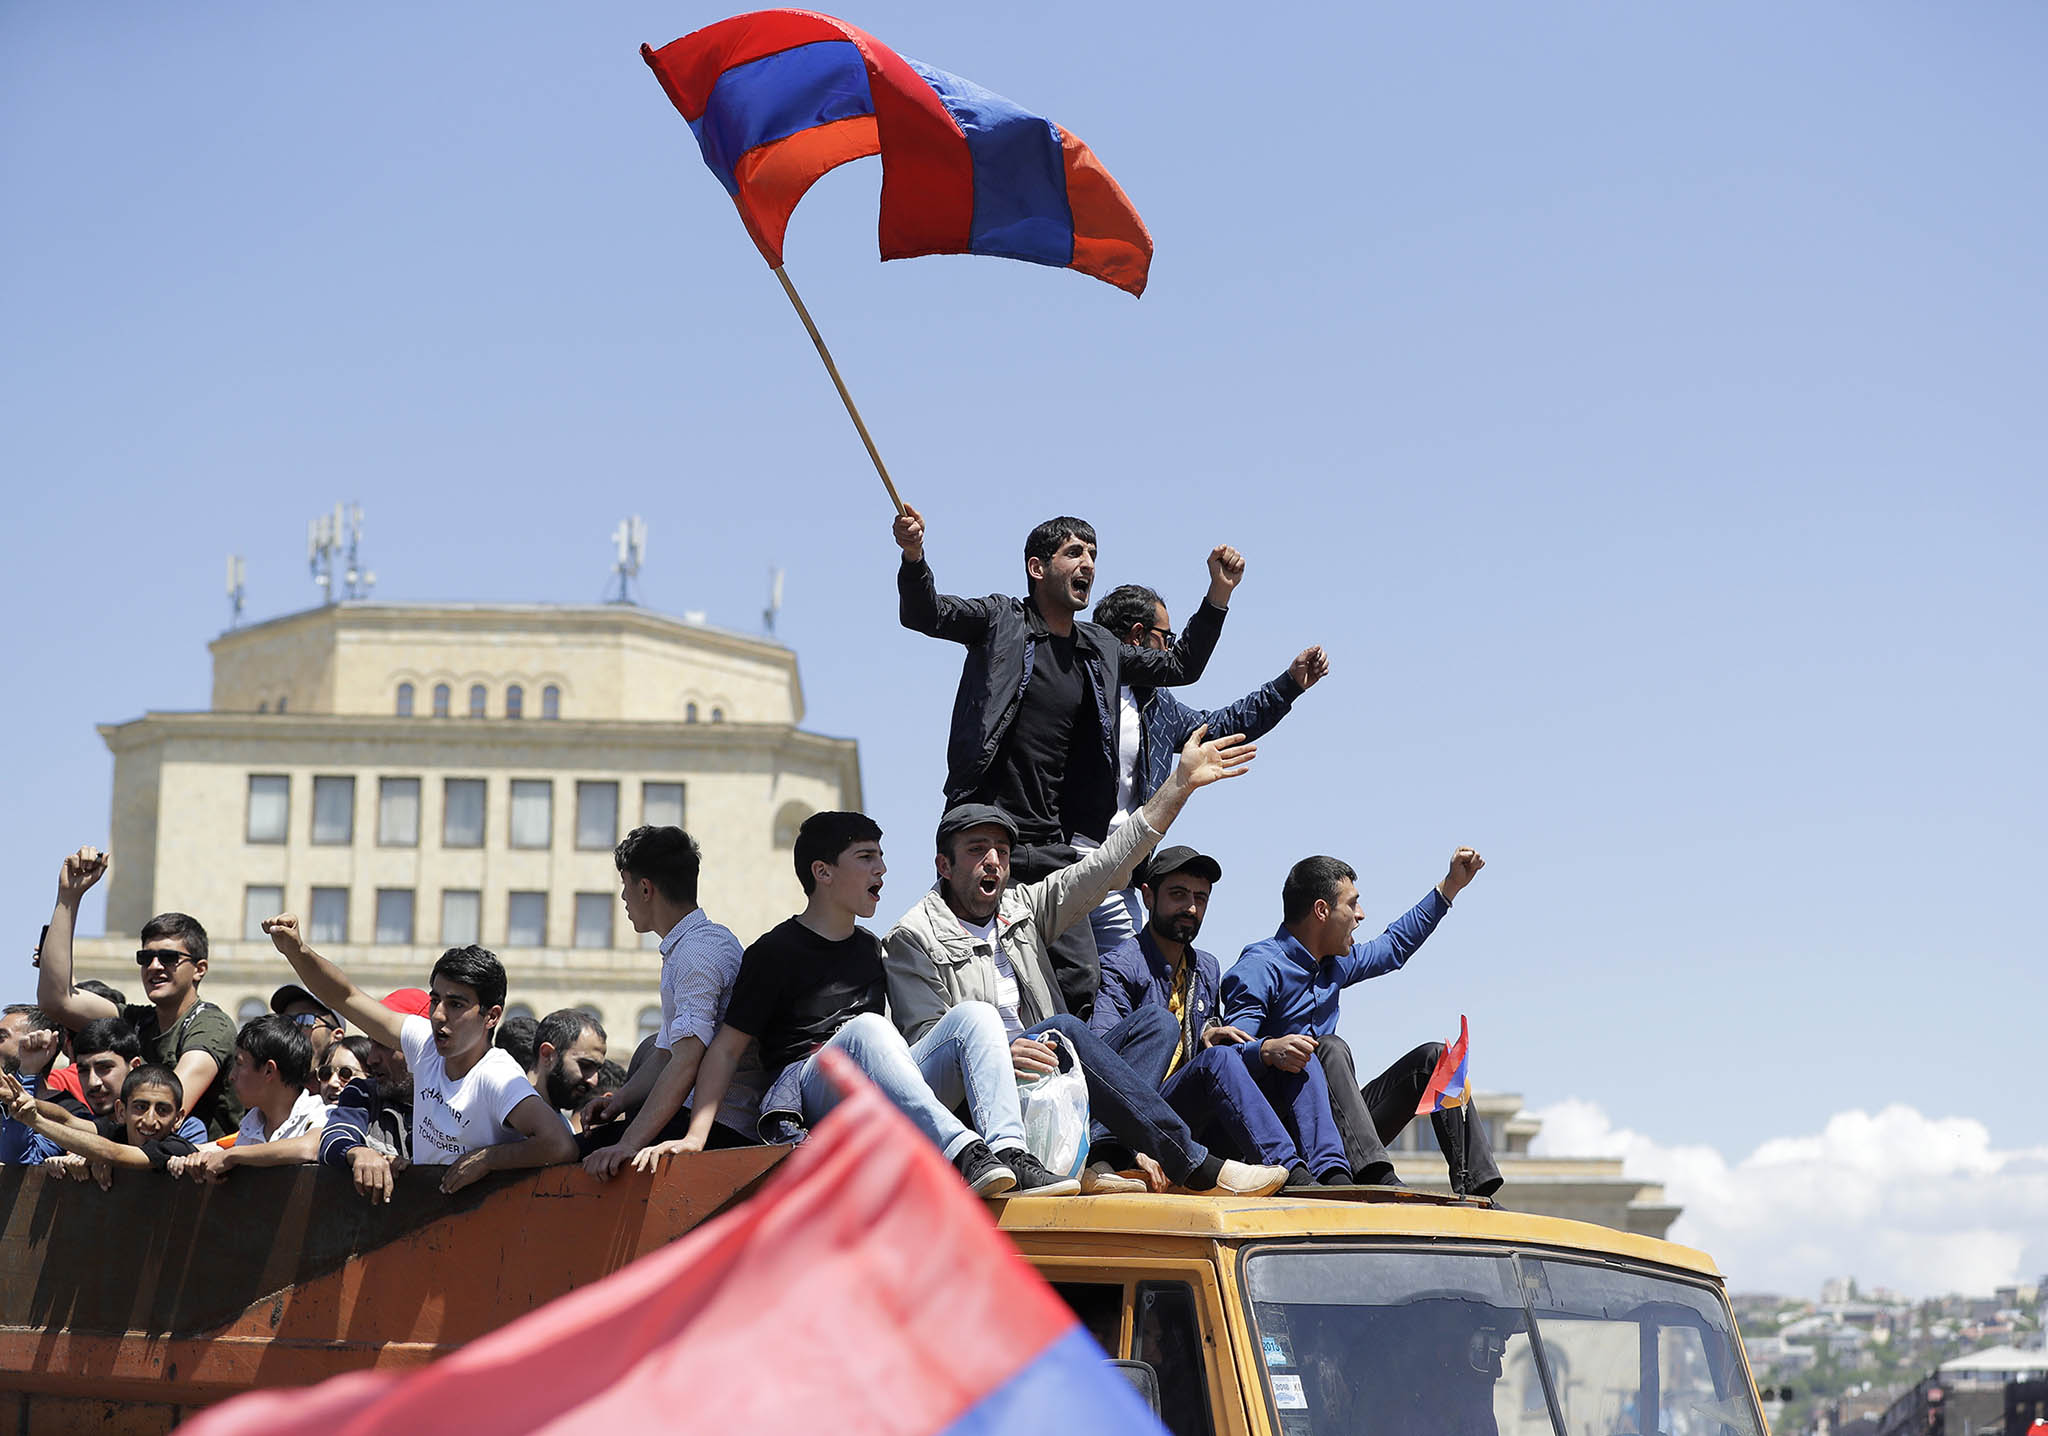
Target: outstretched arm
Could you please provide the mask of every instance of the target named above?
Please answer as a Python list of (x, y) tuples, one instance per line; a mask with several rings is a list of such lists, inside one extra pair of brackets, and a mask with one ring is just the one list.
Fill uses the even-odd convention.
[(141, 1149), (100, 1136), (96, 1128), (73, 1126), (68, 1114), (62, 1122), (45, 1116), (34, 1097), (26, 1091), (12, 1074), (0, 1072), (0, 1108), (33, 1132), (71, 1153), (117, 1167), (146, 1170), (152, 1166), (149, 1158)]
[(111, 855), (88, 845), (65, 859), (60, 870), (56, 903), (42, 949), (37, 988), (37, 1005), (73, 1031), (94, 1019), (119, 1016), (121, 1010), (102, 996), (73, 989), (73, 942), (78, 908), (83, 896), (107, 870)]
[(970, 599), (938, 594), (931, 569), (924, 557), (924, 521), (918, 511), (908, 505), (894, 522), (893, 533), (904, 556), (898, 570), (899, 618), (903, 627), (931, 636), (970, 645), (985, 637), (996, 599)]
[(265, 920), (261, 926), (313, 997), (356, 1024), (372, 1041), (394, 1049), (401, 1048), (403, 1017), (362, 992), (340, 969), (305, 944), (296, 915), (287, 913)]

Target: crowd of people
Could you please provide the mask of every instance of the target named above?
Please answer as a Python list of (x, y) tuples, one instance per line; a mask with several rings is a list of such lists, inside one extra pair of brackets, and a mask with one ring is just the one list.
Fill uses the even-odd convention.
[[(841, 1050), (984, 1196), (1172, 1190), (1254, 1197), (1311, 1185), (1400, 1185), (1386, 1145), (1410, 1120), (1444, 1049), (1425, 1042), (1368, 1079), (1336, 1027), (1344, 988), (1402, 968), (1484, 865), (1467, 847), (1405, 916), (1365, 942), (1355, 871), (1334, 856), (1305, 857), (1287, 871), (1274, 934), (1249, 944), (1229, 969), (1195, 944), (1223, 864), (1192, 846), (1159, 844), (1199, 789), (1248, 773), (1260, 739), (1329, 671), (1322, 648), (1305, 649), (1274, 679), (1228, 706), (1206, 711), (1172, 695), (1202, 677), (1246, 565), (1228, 545), (1209, 554), (1206, 597), (1178, 633), (1159, 594), (1138, 584), (1115, 588), (1085, 618), (1098, 560), (1093, 528), (1069, 516), (1039, 524), (1024, 543), (1025, 597), (941, 595), (926, 558), (924, 519), (907, 506), (894, 521), (901, 623), (966, 650), (952, 715), (932, 886), (882, 935), (871, 929), (886, 875), (881, 829), (861, 812), (817, 812), (801, 824), (792, 853), (803, 909), (746, 946), (699, 901), (700, 846), (680, 827), (640, 826), (614, 852), (627, 921), (660, 939), (660, 1028), (621, 1070), (595, 1017), (573, 1008), (534, 1020), (504, 1017), (510, 979), (498, 956), (474, 944), (443, 952), (420, 987), (373, 996), (308, 944), (298, 916), (281, 912), (261, 925), (294, 977), (241, 1029), (200, 994), (209, 959), (205, 927), (183, 912), (157, 915), (138, 934), (140, 1001), (72, 974), (78, 903), (107, 870), (109, 855), (87, 846), (63, 860), (34, 1003), (0, 1012), (0, 1158), (108, 1186), (121, 1168), (218, 1183), (236, 1167), (318, 1162), (345, 1170), (364, 1197), (388, 1201), (406, 1165), (434, 1166), (451, 1194), (489, 1173), (576, 1162), (603, 1180), (703, 1149), (800, 1140), (840, 1099), (819, 1054)], [(1027, 1138), (1021, 1092), (1051, 1073), (1079, 1069), (1092, 1122), (1085, 1162), (1055, 1172)], [(1489, 1197), (1501, 1184), (1482, 1129), (1454, 1106), (1432, 1118), (1454, 1192)]]

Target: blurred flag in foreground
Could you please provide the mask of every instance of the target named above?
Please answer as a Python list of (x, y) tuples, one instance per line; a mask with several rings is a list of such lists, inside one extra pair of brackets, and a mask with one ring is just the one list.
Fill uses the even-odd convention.
[(705, 162), (730, 195), (767, 263), (780, 268), (785, 228), (797, 203), (822, 174), (854, 159), (879, 154), (882, 161), (879, 237), (883, 260), (957, 252), (1004, 257), (1075, 269), (1139, 295), (1145, 287), (1154, 246), (1135, 208), (1086, 144), (1059, 125), (956, 75), (905, 57), (853, 25), (816, 12), (782, 9), (733, 16), (659, 48), (642, 46), (643, 56), (697, 137)]
[(1016, 1254), (944, 1158), (837, 1053), (829, 1053), (830, 1075), (850, 1095), (756, 1196), (681, 1240), (418, 1371), (353, 1373), (313, 1387), (252, 1392), (210, 1409), (179, 1429), (195, 1436), (356, 1436), (394, 1432), (576, 1433), (689, 1429), (789, 1436), (826, 1431), (854, 1436), (1126, 1436), (1164, 1431), (1065, 1306)]
[(1461, 1014), (1459, 1036), (1441, 1055), (1416, 1109), (1416, 1116), (1428, 1115), (1447, 1109), (1463, 1106), (1469, 1098), (1470, 1084), (1468, 1065), (1468, 1031), (1466, 1017)]

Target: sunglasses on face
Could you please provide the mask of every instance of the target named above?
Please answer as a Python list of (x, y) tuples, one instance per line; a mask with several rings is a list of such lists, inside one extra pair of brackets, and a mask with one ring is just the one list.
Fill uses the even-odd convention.
[(160, 963), (168, 970), (174, 969), (179, 963), (195, 961), (190, 955), (172, 950), (158, 950), (146, 949), (137, 951), (135, 958), (138, 968), (147, 968), (153, 963)]
[(301, 1013), (292, 1015), (291, 1019), (295, 1024), (305, 1028), (324, 1026), (339, 1030), (337, 1025), (328, 1015), (317, 1013)]
[(1148, 625), (1146, 631), (1161, 637), (1168, 647), (1172, 647), (1176, 640), (1176, 632), (1171, 629)]

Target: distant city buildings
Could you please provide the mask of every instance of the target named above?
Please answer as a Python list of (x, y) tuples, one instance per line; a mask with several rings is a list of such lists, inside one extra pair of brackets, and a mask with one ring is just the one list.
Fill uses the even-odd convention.
[(631, 605), (336, 603), (226, 632), (213, 641), (213, 699), (207, 712), (157, 712), (99, 729), (115, 759), (106, 938), (80, 941), (77, 972), (135, 992), (134, 935), (154, 912), (179, 909), (200, 918), (212, 938), (204, 995), (241, 1020), (260, 1012), (290, 974), (259, 929), (262, 919), (284, 909), (301, 915), (312, 943), (373, 992), (421, 985), (446, 947), (479, 942), (504, 956), (511, 978), (508, 1012), (584, 1007), (599, 1015), (620, 1058), (659, 1023), (658, 959), (624, 921), (611, 851), (623, 832), (642, 823), (685, 825), (704, 848), (703, 903), (746, 942), (801, 905), (790, 853), (798, 825), (814, 811), (862, 805), (857, 744), (805, 731), (796, 654), (777, 642), (719, 630)]

